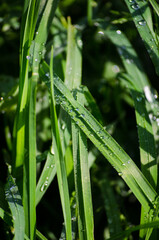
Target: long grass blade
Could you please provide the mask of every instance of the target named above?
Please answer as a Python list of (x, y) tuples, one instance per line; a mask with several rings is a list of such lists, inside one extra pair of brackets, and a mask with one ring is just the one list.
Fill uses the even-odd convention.
[(66, 235), (67, 239), (72, 239), (71, 220), (71, 215), (69, 199), (69, 194), (67, 178), (65, 162), (63, 156), (61, 145), (60, 137), (58, 127), (58, 123), (55, 106), (54, 94), (53, 85), (54, 87), (53, 80), (53, 50), (52, 52), (50, 66), (50, 72), (51, 86), (50, 90), (51, 100), (50, 107), (51, 113), (52, 127), (53, 143), (53, 147), (56, 158), (56, 163), (55, 161), (57, 171), (57, 175), (59, 188), (61, 200), (63, 211), (64, 218), (66, 230)]
[[(158, 39), (156, 38), (154, 33), (152, 29), (148, 23), (147, 22), (147, 18), (145, 18), (144, 11), (145, 13), (147, 6), (147, 1), (143, 1), (137, 0), (132, 2), (128, 0), (125, 0), (125, 4), (126, 3), (129, 10), (132, 15), (133, 19), (134, 22), (141, 37), (144, 41), (145, 46), (149, 55), (151, 58), (156, 70), (156, 73), (159, 74), (159, 70), (158, 61), (159, 57), (158, 50)], [(156, 1), (151, 1), (151, 5), (153, 3)], [(154, 8), (157, 9), (159, 8)]]
[[(74, 100), (73, 96), (59, 78), (55, 75), (54, 80), (56, 95), (61, 105), (69, 114), (73, 120), (81, 129), (87, 136), (95, 145), (108, 160), (122, 177), (135, 195), (143, 206), (145, 208), (149, 208), (149, 203), (154, 205), (154, 201), (155, 201), (157, 197), (157, 193), (155, 191), (140, 171), (135, 164), (125, 152), (110, 135), (104, 129), (85, 108), (81, 106), (78, 102)], [(43, 79), (46, 83), (49, 88), (50, 86), (50, 81), (46, 78), (45, 74), (48, 70), (48, 66), (43, 62), (43, 69), (40, 74)]]

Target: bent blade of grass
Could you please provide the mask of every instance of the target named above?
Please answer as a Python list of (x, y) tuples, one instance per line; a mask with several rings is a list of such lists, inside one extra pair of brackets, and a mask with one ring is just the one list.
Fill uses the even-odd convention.
[(54, 88), (53, 75), (53, 49), (52, 51), (50, 65), (50, 73), (51, 85), (50, 89), (51, 101), (50, 105), (51, 117), (52, 128), (53, 142), (53, 147), (56, 158), (55, 164), (56, 164), (58, 182), (60, 194), (62, 205), (64, 218), (66, 230), (66, 235), (67, 239), (72, 239), (71, 222), (71, 213), (69, 199), (69, 194), (67, 178), (66, 168), (64, 159), (61, 146), (60, 136), (58, 126), (58, 122), (56, 113), (54, 95), (54, 91), (53, 86)]
[(5, 192), (6, 198), (8, 202), (12, 214), (13, 220), (13, 224), (15, 231), (14, 240), (24, 239), (25, 229), (25, 223), (24, 210), (22, 204), (21, 197), (19, 193), (18, 188), (15, 183), (11, 175), (9, 175), (7, 184), (6, 184), (5, 188)]
[(38, 183), (36, 189), (36, 207), (46, 192), (48, 188), (53, 180), (56, 174), (55, 160), (55, 156), (50, 152), (48, 152), (46, 162), (44, 166), (43, 170), (38, 181)]
[[(119, 35), (115, 29), (110, 30), (106, 30), (105, 32), (109, 37), (113, 43), (117, 46), (118, 51), (124, 65), (128, 73), (127, 78), (126, 76), (127, 81), (127, 85), (131, 92), (134, 102), (137, 124), (138, 128), (138, 132), (140, 147), (140, 152), (141, 168), (144, 175), (153, 187), (156, 189), (157, 185), (157, 168), (156, 152), (154, 136), (153, 129), (151, 122), (149, 118), (149, 112), (152, 106), (147, 100), (145, 94), (145, 88), (146, 92), (150, 87), (146, 77), (144, 73), (143, 74), (143, 69), (140, 63), (137, 55), (130, 43), (121, 31)], [(149, 208), (142, 210), (141, 219), (141, 223), (151, 220), (146, 218)], [(140, 235), (145, 234), (142, 229)]]
[(156, 70), (156, 72), (159, 76), (159, 68), (158, 63), (159, 59), (158, 44), (158, 39), (156, 38), (154, 33), (147, 23), (147, 19), (145, 17), (144, 12), (147, 7), (147, 2), (143, 1), (137, 0), (131, 4), (129, 0), (125, 0), (125, 2), (131, 14), (132, 14), (133, 20), (142, 39), (143, 40), (148, 53), (151, 58)]
[(36, 235), (37, 239), (42, 240), (47, 240), (47, 238), (40, 232), (36, 229)]
[[(151, 204), (154, 205), (154, 201), (157, 199), (157, 194), (153, 188), (148, 182), (144, 176), (140, 171), (135, 164), (125, 152), (110, 135), (109, 133), (104, 130), (104, 129), (90, 113), (76, 101), (74, 99), (70, 91), (66, 87), (62, 81), (55, 75), (54, 76), (55, 92), (58, 99), (60, 103), (64, 110), (68, 112), (70, 116), (81, 129), (113, 166), (122, 177), (143, 206), (145, 208), (152, 207)], [(40, 75), (50, 89), (50, 83), (49, 79), (44, 75), (48, 70), (47, 63), (43, 62), (41, 70)]]

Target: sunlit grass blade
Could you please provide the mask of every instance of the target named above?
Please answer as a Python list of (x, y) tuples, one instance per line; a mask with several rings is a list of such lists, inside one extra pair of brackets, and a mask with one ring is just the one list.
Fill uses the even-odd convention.
[(53, 180), (56, 174), (55, 159), (54, 155), (52, 153), (48, 152), (46, 162), (44, 166), (43, 170), (38, 181), (36, 189), (36, 205), (38, 205), (38, 204), (45, 193), (49, 186)]
[(56, 164), (58, 182), (60, 195), (62, 206), (65, 224), (66, 230), (66, 235), (67, 239), (72, 239), (71, 220), (71, 215), (69, 198), (69, 194), (67, 178), (66, 169), (65, 163), (62, 151), (60, 137), (58, 126), (58, 122), (56, 113), (54, 95), (53, 69), (53, 49), (52, 51), (50, 65), (50, 75), (51, 85), (50, 92), (51, 100), (50, 105), (51, 117), (52, 129), (53, 143), (53, 147), (56, 158), (55, 164)]
[[(148, 100), (149, 96), (150, 87), (146, 77), (143, 73), (143, 69), (140, 63), (137, 55), (135, 51), (130, 43), (121, 31), (119, 35), (119, 31), (112, 28), (112, 30), (104, 31), (107, 35), (116, 46), (125, 67), (129, 75), (125, 75), (125, 79), (128, 80), (126, 84), (130, 90), (134, 101), (134, 105), (135, 109), (138, 132), (140, 147), (140, 153), (141, 169), (144, 175), (153, 187), (156, 189), (157, 185), (157, 170), (156, 151), (155, 146), (154, 135), (152, 126), (151, 122), (149, 118), (149, 112), (152, 106)], [(141, 224), (151, 219), (146, 218), (149, 208), (142, 210)]]
[[(156, 38), (154, 33), (147, 22), (147, 20), (144, 15), (144, 11), (146, 11), (147, 5), (147, 1), (143, 1), (137, 0), (133, 2), (128, 1), (130, 0), (125, 0), (125, 4), (126, 3), (131, 14), (132, 14), (133, 20), (142, 39), (143, 39), (144, 43), (149, 55), (151, 58), (156, 70), (156, 73), (159, 74), (159, 68), (158, 63), (159, 59), (158, 48), (158, 39)], [(154, 1), (153, 2), (154, 4)]]
[[(148, 208), (150, 203), (153, 205), (157, 197), (157, 193), (155, 191), (140, 171), (135, 164), (125, 152), (110, 135), (104, 129), (89, 112), (76, 101), (74, 99), (70, 92), (59, 78), (56, 75), (54, 78), (55, 89), (56, 95), (61, 105), (69, 114), (73, 120), (101, 152), (106, 158), (110, 162), (127, 184), (140, 202), (144, 208)], [(44, 73), (48, 71), (48, 67), (46, 63), (43, 63), (43, 69), (41, 69), (40, 75), (46, 83), (50, 89), (50, 82), (48, 78), (47, 79)]]
[(10, 177), (9, 175), (8, 180), (8, 181), (5, 188), (5, 192), (6, 198), (8, 202), (12, 215), (13, 220), (13, 224), (15, 232), (14, 238), (15, 240), (24, 239), (25, 229), (25, 224), (24, 209), (23, 209), (21, 197), (19, 193), (18, 188), (15, 183), (11, 175)]
[(120, 233), (122, 230), (121, 225), (120, 214), (118, 206), (116, 200), (112, 187), (110, 184), (110, 181), (106, 173), (103, 172), (100, 177), (99, 184), (101, 189), (102, 195), (104, 201), (104, 205), (106, 212), (107, 216), (108, 224), (109, 229), (110, 237), (114, 235), (115, 234)]

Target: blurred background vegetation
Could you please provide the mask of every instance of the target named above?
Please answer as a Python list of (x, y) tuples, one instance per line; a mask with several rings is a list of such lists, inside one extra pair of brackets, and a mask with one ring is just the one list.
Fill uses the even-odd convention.
[[(96, 26), (87, 26), (82, 30), (83, 50), (82, 54), (83, 60), (82, 83), (87, 86), (95, 99), (102, 115), (102, 120), (104, 125), (117, 141), (126, 151), (139, 167), (139, 152), (136, 123), (132, 100), (130, 94), (123, 84), (119, 81), (118, 76), (124, 69), (120, 59), (115, 48), (109, 40), (101, 34), (98, 34)], [(11, 163), (12, 159), (12, 138), (13, 124), (16, 110), (17, 92), (17, 87), (19, 72), (19, 55), (20, 33), (20, 27), (23, 5), (23, 1), (17, 0), (1, 0), (0, 7), (0, 102), (7, 98), (6, 105), (0, 109), (0, 157), (1, 161), (0, 178), (0, 182), (5, 182), (6, 177), (5, 172), (5, 163)], [(139, 224), (140, 206), (123, 181), (95, 148), (93, 150), (97, 158), (91, 170), (91, 178), (95, 227), (95, 239), (102, 240), (107, 236), (107, 219), (104, 206), (100, 184), (100, 177), (103, 173), (103, 169), (107, 169), (106, 177), (109, 183), (113, 188), (119, 208), (123, 228), (135, 224)], [(126, 34), (136, 50), (153, 87), (158, 88), (157, 79), (154, 68), (141, 40), (132, 21), (129, 13), (123, 0), (98, 0), (92, 1), (94, 18), (105, 18), (115, 25)], [(57, 180), (55, 179), (37, 208), (37, 228), (49, 239), (54, 239), (59, 238), (61, 232), (63, 221), (59, 194), (57, 184)], [(49, 149), (51, 139), (48, 94), (44, 86), (39, 84), (37, 96), (37, 153), (41, 154)], [(58, 18), (64, 26), (68, 16), (70, 16), (74, 25), (81, 25), (86, 21), (87, 9), (87, 0), (60, 0), (59, 5)], [(66, 56), (67, 32), (62, 32), (64, 41), (63, 46), (60, 46), (61, 52), (55, 60), (55, 69), (54, 71), (62, 75), (57, 67), (59, 61), (65, 61)], [(50, 45), (55, 38), (54, 33), (55, 21), (51, 28), (49, 38), (46, 47), (46, 57), (49, 62)], [(43, 166), (42, 164), (38, 166), (39, 173)], [(88, 142), (90, 150), (94, 147)]]

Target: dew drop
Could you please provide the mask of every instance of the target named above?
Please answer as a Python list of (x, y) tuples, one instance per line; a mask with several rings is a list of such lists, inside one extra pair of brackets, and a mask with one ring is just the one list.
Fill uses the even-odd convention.
[(82, 47), (83, 43), (82, 44), (82, 40), (79, 39), (77, 42), (80, 47)]
[(79, 108), (74, 109), (77, 111), (79, 111)]
[(98, 31), (98, 34), (104, 35), (104, 32), (102, 31)]
[(146, 25), (146, 21), (145, 20), (141, 20), (137, 23), (141, 26), (145, 26)]
[(41, 186), (40, 191), (42, 192), (46, 189), (48, 185), (48, 181), (44, 181), (46, 182)]
[(39, 55), (42, 55), (42, 52), (40, 50)]
[(38, 31), (37, 30), (36, 35), (38, 35)]
[(29, 61), (30, 57), (31, 56), (26, 56), (26, 60), (27, 58)]
[(131, 8), (135, 10), (138, 10), (139, 9), (139, 5), (135, 3), (131, 5)]
[(36, 62), (39, 60), (36, 58), (35, 61)]
[(149, 87), (150, 86), (145, 86), (144, 89), (145, 95), (148, 102), (153, 102), (151, 91)]
[(2, 97), (0, 97), (0, 101), (3, 101), (5, 99)]
[(130, 160), (129, 159), (128, 164), (130, 164)]
[(86, 116), (84, 114), (80, 114), (80, 116), (84, 118)]
[(121, 176), (124, 174), (121, 172), (119, 172), (118, 175)]
[(131, 59), (127, 58), (126, 61), (129, 65), (130, 64), (133, 63), (133, 59)]
[(137, 101), (140, 102), (142, 101), (142, 97), (137, 97)]
[(49, 78), (50, 77), (49, 73), (46, 73), (45, 76)]
[(119, 30), (116, 31), (117, 34), (121, 34), (121, 31)]

